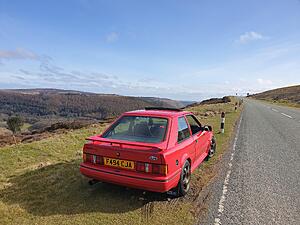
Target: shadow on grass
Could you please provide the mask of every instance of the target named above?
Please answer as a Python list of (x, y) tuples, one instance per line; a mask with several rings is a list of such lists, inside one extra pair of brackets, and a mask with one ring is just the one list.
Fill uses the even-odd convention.
[(42, 168), (34, 170), (13, 178), (10, 181), (11, 185), (0, 191), (0, 200), (7, 204), (18, 204), (28, 212), (34, 215), (46, 216), (49, 215), (76, 214), (91, 212), (118, 213), (132, 211), (136, 209), (144, 207), (147, 203), (155, 201), (162, 201), (166, 199), (166, 195), (157, 193), (152, 193), (148, 192), (145, 194), (142, 190), (129, 189), (120, 186), (104, 183), (99, 183), (92, 186), (88, 185), (88, 179), (83, 177), (79, 171), (79, 160), (75, 161), (46, 166)]

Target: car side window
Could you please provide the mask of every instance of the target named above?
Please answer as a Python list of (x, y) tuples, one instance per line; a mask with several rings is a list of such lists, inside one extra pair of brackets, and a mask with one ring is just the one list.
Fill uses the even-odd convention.
[(199, 132), (200, 130), (201, 132), (201, 125), (196, 118), (192, 115), (187, 115), (186, 117), (190, 126), (192, 132), (192, 136), (193, 135)]
[(179, 117), (178, 120), (178, 142), (180, 142), (190, 137), (190, 134), (188, 125), (184, 117)]

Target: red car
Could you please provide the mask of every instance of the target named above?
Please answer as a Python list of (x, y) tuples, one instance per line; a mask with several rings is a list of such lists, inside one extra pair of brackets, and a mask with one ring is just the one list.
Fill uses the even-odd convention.
[(122, 115), (109, 127), (100, 135), (89, 137), (87, 142), (83, 148), (83, 161), (80, 166), (80, 170), (82, 174), (92, 179), (92, 182), (102, 181), (135, 188), (158, 192), (166, 192), (170, 190), (174, 192), (179, 196), (185, 195), (189, 191), (191, 174), (205, 158), (206, 160), (214, 154), (216, 146), (211, 126), (202, 126), (195, 116), (190, 112), (173, 109), (159, 108), (147, 108), (144, 110), (140, 110), (127, 112)]

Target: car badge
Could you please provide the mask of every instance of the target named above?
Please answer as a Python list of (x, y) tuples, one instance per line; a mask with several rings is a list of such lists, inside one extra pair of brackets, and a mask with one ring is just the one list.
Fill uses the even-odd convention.
[(156, 156), (150, 156), (149, 159), (155, 161), (158, 159)]
[(121, 156), (120, 155), (120, 153), (118, 152), (116, 152), (117, 157)]

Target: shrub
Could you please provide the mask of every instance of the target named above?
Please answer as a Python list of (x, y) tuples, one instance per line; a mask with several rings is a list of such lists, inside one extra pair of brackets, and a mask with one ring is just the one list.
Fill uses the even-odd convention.
[(11, 116), (13, 117), (9, 117), (7, 121), (7, 125), (9, 129), (10, 130), (15, 134), (20, 131), (21, 131), (21, 127), (23, 126), (23, 121), (21, 117), (19, 116)]

